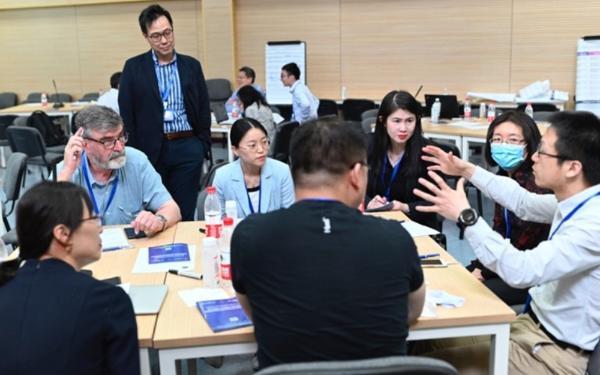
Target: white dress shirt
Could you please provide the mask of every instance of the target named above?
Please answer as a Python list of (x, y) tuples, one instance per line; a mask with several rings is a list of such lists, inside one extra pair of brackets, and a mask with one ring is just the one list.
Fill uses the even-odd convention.
[(108, 107), (112, 109), (116, 112), (119, 113), (118, 95), (118, 90), (113, 88), (111, 88), (111, 89), (100, 96), (97, 101), (97, 104), (100, 105)]
[[(559, 202), (553, 194), (539, 195), (527, 191), (510, 178), (495, 175), (478, 167), (470, 181), (486, 195), (524, 220), (551, 224), (551, 239), (544, 241), (529, 251), (520, 251), (495, 231), (483, 220), (466, 229), (465, 235), (479, 260), (487, 267), (497, 273), (505, 282), (514, 287), (533, 287), (528, 291), (532, 298), (531, 307), (545, 328), (558, 339), (586, 350), (593, 350), (598, 341), (600, 332), (600, 196), (593, 196), (600, 191), (600, 185), (595, 185)], [(569, 220), (562, 221), (577, 205), (593, 195)]]
[(297, 81), (290, 87), (290, 92), (292, 95), (292, 99), (293, 113), (292, 120), (302, 123), (319, 117), (317, 113), (319, 105), (319, 99), (313, 95), (306, 85), (299, 81)]

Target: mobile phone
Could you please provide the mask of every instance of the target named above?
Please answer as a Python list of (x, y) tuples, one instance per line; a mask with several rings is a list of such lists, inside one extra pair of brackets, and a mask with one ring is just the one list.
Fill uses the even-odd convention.
[(390, 211), (393, 207), (393, 202), (389, 202), (379, 207), (368, 209), (366, 209), (365, 212), (379, 212)]
[(431, 258), (429, 259), (422, 259), (421, 262), (422, 267), (447, 267), (447, 263), (442, 260), (443, 259), (437, 258)]
[(124, 228), (125, 233), (128, 239), (136, 239), (143, 238), (147, 237), (144, 231), (141, 231), (136, 234), (134, 228), (130, 227), (125, 227), (127, 228)]

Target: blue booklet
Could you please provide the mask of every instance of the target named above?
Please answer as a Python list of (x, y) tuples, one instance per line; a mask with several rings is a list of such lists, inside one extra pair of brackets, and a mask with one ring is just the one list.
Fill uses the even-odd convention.
[(160, 246), (150, 247), (148, 249), (149, 260), (149, 264), (165, 263), (170, 262), (174, 262), (189, 261), (190, 257), (189, 250), (187, 244), (181, 243), (174, 243)]
[(248, 326), (252, 325), (252, 323), (243, 310), (236, 297), (225, 299), (202, 301), (197, 302), (197, 306), (213, 332), (219, 332)]

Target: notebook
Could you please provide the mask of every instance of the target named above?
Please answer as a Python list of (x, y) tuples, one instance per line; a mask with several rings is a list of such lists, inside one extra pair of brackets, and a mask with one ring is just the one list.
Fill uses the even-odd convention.
[(197, 306), (213, 332), (219, 332), (248, 326), (252, 325), (252, 323), (243, 310), (236, 297), (231, 298), (203, 301), (197, 302)]
[(135, 314), (140, 315), (157, 314), (160, 310), (168, 289), (167, 285), (159, 284), (154, 285), (132, 285), (129, 287), (128, 294), (132, 302)]

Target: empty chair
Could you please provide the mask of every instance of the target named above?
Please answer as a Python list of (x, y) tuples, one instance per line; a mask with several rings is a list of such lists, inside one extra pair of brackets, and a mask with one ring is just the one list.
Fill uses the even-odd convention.
[[(7, 129), (7, 135), (12, 152), (21, 152), (28, 155), (27, 164), (45, 167), (49, 173), (53, 173), (54, 180), (56, 178), (56, 166), (63, 158), (63, 154), (47, 152), (44, 142), (40, 133), (37, 129), (25, 126), (12, 126)], [(42, 178), (45, 179), (47, 177), (42, 172)]]
[(457, 370), (447, 362), (437, 359), (424, 357), (410, 356), (394, 356), (380, 358), (340, 361), (328, 361), (282, 364), (269, 367), (256, 373), (256, 375), (298, 375), (302, 374), (321, 375), (333, 375), (382, 374), (403, 374), (426, 375), (454, 375), (458, 374)]
[(338, 109), (337, 104), (334, 100), (328, 99), (319, 99), (319, 105), (318, 110), (317, 112), (319, 117), (325, 116), (332, 115), (338, 116)]
[(220, 78), (215, 79), (210, 79), (206, 80), (207, 89), (209, 97), (210, 102), (219, 102), (224, 103), (228, 100), (232, 93), (230, 81), (226, 79)]
[(378, 113), (379, 109), (375, 108), (376, 109), (371, 109), (364, 111), (361, 115), (361, 120), (364, 120), (368, 118), (376, 118)]
[(286, 121), (278, 125), (278, 130), (275, 136), (273, 148), (273, 152), (274, 158), (285, 163), (289, 163), (289, 151), (291, 138), (293, 133), (298, 127), (299, 123), (295, 121)]
[(5, 93), (0, 93), (0, 109), (11, 107), (17, 105), (17, 97), (16, 93), (8, 92), (3, 92)]
[(59, 93), (57, 94), (51, 94), (49, 97), (49, 102), (71, 102), (72, 100), (72, 98), (70, 94), (66, 93)]
[(40, 92), (31, 92), (33, 93), (29, 93), (25, 101), (27, 103), (40, 103), (41, 101), (41, 97), (42, 93)]
[(99, 97), (99, 93), (97, 92), (90, 92), (85, 94), (78, 100), (81, 102), (86, 102), (97, 101)]
[(344, 120), (349, 121), (355, 121), (360, 123), (362, 119), (361, 117), (362, 113), (368, 110), (377, 108), (374, 101), (367, 99), (345, 99), (342, 105), (342, 111)]

